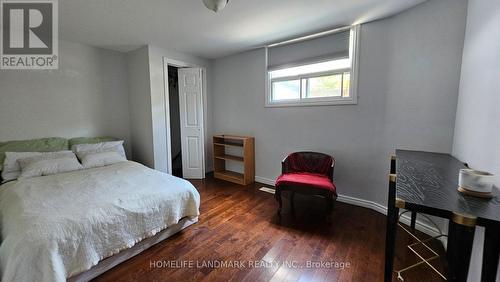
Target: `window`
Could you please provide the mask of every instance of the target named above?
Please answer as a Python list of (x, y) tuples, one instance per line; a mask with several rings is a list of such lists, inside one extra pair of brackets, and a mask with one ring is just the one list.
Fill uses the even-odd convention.
[(347, 104), (356, 104), (357, 100), (356, 93), (356, 42), (357, 26), (348, 30), (318, 38), (276, 46), (268, 46), (268, 88), (266, 96), (266, 107), (284, 106), (324, 105)]

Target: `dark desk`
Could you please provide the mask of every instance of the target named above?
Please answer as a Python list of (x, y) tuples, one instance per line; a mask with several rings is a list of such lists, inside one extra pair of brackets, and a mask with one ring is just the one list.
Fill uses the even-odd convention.
[(394, 246), (398, 222), (399, 208), (444, 218), (449, 220), (447, 254), (448, 268), (447, 279), (451, 281), (466, 281), (467, 277), (474, 236), (475, 226), (477, 225), (486, 227), (481, 281), (495, 281), (500, 251), (500, 197), (498, 191), (494, 189), (495, 197), (489, 200), (466, 196), (457, 191), (459, 170), (467, 166), (448, 154), (433, 153), (402, 150), (396, 150), (396, 157), (391, 159), (391, 173), (389, 179), (389, 190), (387, 223), (385, 269), (385, 282), (392, 281)]

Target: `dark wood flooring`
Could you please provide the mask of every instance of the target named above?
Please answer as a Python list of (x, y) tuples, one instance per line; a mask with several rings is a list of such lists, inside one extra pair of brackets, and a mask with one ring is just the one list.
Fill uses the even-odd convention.
[[(201, 194), (201, 213), (199, 222), (176, 235), (160, 243), (98, 277), (95, 281), (359, 281), (383, 281), (384, 263), (385, 216), (371, 210), (337, 202), (329, 224), (324, 219), (325, 207), (324, 199), (296, 195), (296, 208), (295, 217), (291, 214), (288, 200), (284, 200), (284, 208), (281, 223), (276, 215), (277, 205), (272, 194), (257, 190), (263, 185), (257, 184), (245, 186), (240, 186), (211, 178), (200, 181), (192, 181)], [(418, 260), (404, 245), (413, 240), (400, 230), (398, 234), (395, 264), (395, 270)], [(426, 266), (422, 265), (404, 274), (405, 281), (442, 281)], [(437, 242), (430, 243), (443, 253), (441, 244)], [(442, 260), (436, 260), (433, 264), (442, 270)], [(158, 261), (166, 267), (152, 267), (151, 265)], [(207, 263), (226, 263), (221, 268)], [(419, 233), (419, 237), (426, 239), (426, 235)], [(242, 264), (237, 267), (230, 267), (236, 265), (235, 261)], [(309, 260), (316, 263), (307, 265)], [(321, 265), (321, 262), (331, 263)]]

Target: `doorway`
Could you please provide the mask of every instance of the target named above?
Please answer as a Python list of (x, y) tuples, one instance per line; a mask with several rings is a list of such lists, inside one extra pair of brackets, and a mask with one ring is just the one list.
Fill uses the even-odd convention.
[(203, 179), (205, 175), (205, 116), (206, 98), (205, 94), (206, 90), (206, 70), (197, 66), (166, 58), (164, 58), (164, 71), (166, 118), (165, 124), (167, 128), (167, 172), (176, 176), (188, 179)]
[(168, 99), (169, 103), (170, 125), (171, 154), (172, 175), (183, 178), (182, 167), (182, 155), (181, 140), (180, 117), (179, 92), (178, 77), (178, 68), (174, 66), (168, 66)]

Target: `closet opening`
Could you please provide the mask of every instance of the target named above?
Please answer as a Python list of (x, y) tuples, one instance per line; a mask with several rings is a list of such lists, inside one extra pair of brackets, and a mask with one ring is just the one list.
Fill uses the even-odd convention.
[(182, 152), (181, 139), (180, 116), (179, 90), (178, 79), (178, 68), (173, 66), (168, 65), (168, 83), (169, 91), (168, 91), (170, 122), (171, 155), (172, 171), (172, 175), (183, 178), (182, 165)]

